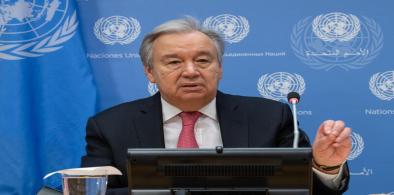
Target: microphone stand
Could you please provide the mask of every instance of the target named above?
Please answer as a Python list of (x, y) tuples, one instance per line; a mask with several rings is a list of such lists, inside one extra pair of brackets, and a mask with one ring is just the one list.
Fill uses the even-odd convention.
[(299, 134), (297, 115), (297, 111), (296, 104), (297, 104), (296, 100), (291, 100), (293, 116), (294, 135), (293, 144), (293, 148), (298, 148), (299, 138)]
[(300, 99), (300, 95), (296, 92), (290, 92), (287, 96), (288, 101), (291, 105), (292, 104), (293, 122), (294, 129), (293, 134), (294, 132), (293, 147), (294, 148), (298, 148), (299, 138), (299, 132), (297, 116), (297, 109), (296, 104), (299, 103)]

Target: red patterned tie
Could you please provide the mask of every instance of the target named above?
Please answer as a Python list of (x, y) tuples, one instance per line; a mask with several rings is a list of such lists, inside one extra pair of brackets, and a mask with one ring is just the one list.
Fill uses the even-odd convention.
[(182, 119), (182, 129), (180, 134), (178, 140), (177, 148), (198, 148), (198, 144), (195, 137), (194, 131), (194, 127), (196, 122), (202, 113), (198, 112), (181, 112), (180, 115)]

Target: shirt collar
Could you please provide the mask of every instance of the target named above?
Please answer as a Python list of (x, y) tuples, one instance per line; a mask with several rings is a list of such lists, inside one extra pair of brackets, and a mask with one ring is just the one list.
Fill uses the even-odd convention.
[[(165, 100), (161, 97), (162, 108), (163, 116), (163, 122), (165, 122), (181, 113), (183, 111), (178, 108), (172, 105)], [(205, 106), (198, 111), (200, 112), (206, 116), (207, 116), (213, 119), (213, 120), (217, 120), (216, 100), (216, 99), (216, 96), (214, 99)]]

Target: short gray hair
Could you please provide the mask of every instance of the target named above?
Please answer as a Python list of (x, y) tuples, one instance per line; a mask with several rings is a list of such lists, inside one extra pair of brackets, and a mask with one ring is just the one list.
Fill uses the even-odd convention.
[(224, 42), (219, 33), (213, 30), (204, 27), (200, 25), (199, 21), (194, 18), (190, 17), (172, 20), (171, 20), (162, 24), (158, 26), (150, 33), (145, 36), (141, 44), (139, 52), (142, 62), (144, 66), (148, 66), (149, 68), (153, 67), (153, 61), (152, 57), (153, 43), (156, 39), (162, 35), (169, 34), (180, 33), (184, 33), (196, 31), (200, 32), (204, 34), (210, 38), (213, 42), (217, 50), (218, 60), (221, 65), (224, 52)]

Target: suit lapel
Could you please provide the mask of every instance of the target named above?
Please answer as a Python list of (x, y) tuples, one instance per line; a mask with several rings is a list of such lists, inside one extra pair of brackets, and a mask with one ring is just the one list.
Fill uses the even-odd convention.
[(141, 148), (165, 148), (164, 139), (162, 112), (162, 109), (160, 97), (160, 93), (157, 93), (142, 104), (141, 104), (139, 112), (134, 122), (137, 133), (139, 140)]
[(222, 93), (219, 90), (216, 97), (217, 109), (220, 127), (223, 142), (223, 146), (229, 148), (237, 148), (248, 147), (249, 143), (248, 134), (248, 123), (246, 114), (240, 106), (241, 106), (239, 99)]
[[(217, 110), (220, 128), (224, 147), (231, 148), (235, 148), (248, 147), (249, 143), (248, 126), (247, 116), (241, 107), (239, 99), (226, 94), (224, 94), (219, 91), (216, 97)], [(164, 137), (161, 100), (160, 100), (160, 93), (157, 93), (142, 104), (141, 105), (138, 115), (135, 119), (134, 124), (140, 144), (140, 147), (145, 148), (165, 148)]]

